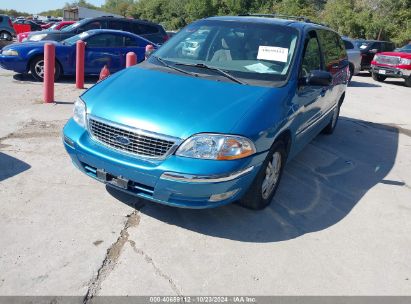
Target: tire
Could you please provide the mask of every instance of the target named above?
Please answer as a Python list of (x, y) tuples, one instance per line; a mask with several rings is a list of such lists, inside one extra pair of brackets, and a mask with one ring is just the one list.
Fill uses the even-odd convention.
[(411, 87), (411, 76), (410, 76), (406, 78), (405, 79), (405, 84), (407, 87)]
[(1, 31), (0, 33), (0, 37), (1, 37), (8, 41), (12, 41), (13, 38), (11, 33), (10, 33), (6, 31)]
[[(267, 157), (263, 163), (260, 170), (254, 180), (252, 184), (244, 196), (236, 203), (246, 208), (254, 210), (261, 210), (268, 206), (275, 194), (280, 183), (287, 157), (287, 153), (283, 141), (278, 141), (273, 144)], [(269, 171), (271, 169), (271, 174), (275, 175), (268, 177)]]
[(323, 130), (322, 133), (329, 135), (333, 134), (334, 131), (338, 123), (338, 122), (340, 111), (341, 104), (338, 104), (335, 108), (333, 112), (333, 114), (329, 123)]
[[(42, 56), (38, 56), (34, 58), (33, 58), (30, 63), (30, 71), (33, 78), (38, 81), (43, 81), (44, 71), (44, 57)], [(56, 60), (55, 65), (55, 71), (54, 78), (56, 82), (61, 76), (61, 72), (62, 70), (60, 65)]]
[(376, 73), (372, 72), (372, 77), (375, 81), (382, 82), (388, 77), (381, 75), (380, 75)]

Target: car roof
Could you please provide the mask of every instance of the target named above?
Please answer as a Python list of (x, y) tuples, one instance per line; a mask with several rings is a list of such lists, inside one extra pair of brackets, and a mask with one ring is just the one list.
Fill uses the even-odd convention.
[(85, 18), (81, 20), (108, 20), (119, 21), (117, 20), (124, 21), (139, 23), (143, 23), (148, 24), (155, 26), (159, 26), (159, 24), (147, 20), (141, 19), (133, 19), (129, 18), (117, 17), (109, 16), (103, 16), (91, 18)]
[(324, 25), (308, 21), (296, 20), (301, 17), (294, 17), (297, 19), (289, 18), (291, 19), (280, 18), (282, 17), (277, 18), (273, 15), (254, 15), (256, 16), (250, 15), (243, 15), (241, 16), (220, 16), (210, 17), (203, 20), (233, 21), (253, 23), (261, 23), (268, 24), (289, 26), (302, 29), (302, 28), (309, 27), (328, 30), (333, 31), (333, 30)]
[(372, 43), (375, 42), (392, 43), (394, 42), (388, 41), (375, 40), (359, 39), (355, 39), (355, 41), (364, 42)]

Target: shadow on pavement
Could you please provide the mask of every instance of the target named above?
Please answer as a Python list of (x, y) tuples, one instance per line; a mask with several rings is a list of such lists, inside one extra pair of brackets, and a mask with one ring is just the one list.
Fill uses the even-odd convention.
[(372, 83), (368, 83), (355, 81), (351, 81), (348, 85), (350, 87), (381, 87), (381, 85)]
[(31, 166), (26, 163), (6, 154), (0, 152), (0, 182), (8, 178), (12, 177), (21, 173), (31, 168)]
[[(31, 82), (40, 83), (42, 82), (36, 80), (29, 74), (14, 74), (13, 77), (14, 80), (24, 82)], [(55, 83), (60, 83), (73, 84), (73, 86), (76, 82), (76, 80), (74, 76), (63, 76)], [(86, 76), (85, 79), (85, 84), (88, 85), (92, 85), (96, 84), (100, 77), (96, 76)]]
[(403, 79), (397, 79), (399, 80), (394, 81), (396, 80), (385, 80), (384, 83), (385, 83), (398, 86), (406, 87), (405, 82)]
[[(379, 182), (396, 187), (405, 186), (401, 181), (392, 181), (384, 179), (393, 166), (396, 158), (398, 142), (398, 130), (393, 127), (342, 117), (333, 136), (320, 135), (295, 158), (288, 163), (277, 193), (271, 205), (262, 211), (250, 211), (234, 204), (214, 209), (194, 210), (169, 207), (138, 199), (114, 190), (108, 191), (116, 198), (129, 205), (139, 209), (143, 213), (164, 222), (206, 235), (246, 242), (274, 242), (292, 239), (308, 233), (323, 230), (337, 223), (347, 216), (366, 193)], [(143, 208), (135, 204), (144, 204)]]

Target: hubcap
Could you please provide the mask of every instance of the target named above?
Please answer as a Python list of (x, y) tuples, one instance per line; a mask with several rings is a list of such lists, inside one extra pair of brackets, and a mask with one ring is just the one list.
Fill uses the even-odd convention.
[(11, 40), (11, 35), (9, 33), (5, 32), (2, 33), (2, 38), (6, 40)]
[(264, 199), (265, 199), (269, 198), (273, 191), (278, 181), (280, 174), (282, 163), (281, 155), (279, 152), (275, 152), (272, 157), (271, 161), (268, 164), (266, 170), (266, 174), (264, 180), (262, 184), (262, 195)]
[(38, 76), (42, 78), (44, 78), (44, 60), (42, 60), (38, 61), (35, 65), (35, 71)]

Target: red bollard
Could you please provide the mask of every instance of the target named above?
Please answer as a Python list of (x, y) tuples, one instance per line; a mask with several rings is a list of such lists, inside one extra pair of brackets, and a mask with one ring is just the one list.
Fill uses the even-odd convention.
[(145, 60), (147, 60), (147, 59), (151, 54), (154, 50), (154, 46), (150, 44), (148, 45), (146, 45), (145, 50)]
[(46, 43), (44, 46), (44, 80), (43, 78), (44, 88), (43, 95), (45, 103), (49, 103), (54, 102), (54, 85), (55, 63), (55, 45), (50, 43)]
[(126, 67), (129, 67), (137, 64), (137, 55), (133, 52), (128, 52), (126, 55)]
[(78, 40), (76, 44), (76, 88), (79, 89), (83, 89), (84, 87), (84, 71), (85, 51), (85, 42), (81, 40)]

